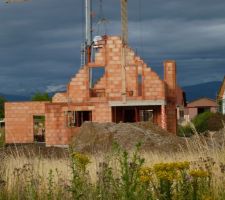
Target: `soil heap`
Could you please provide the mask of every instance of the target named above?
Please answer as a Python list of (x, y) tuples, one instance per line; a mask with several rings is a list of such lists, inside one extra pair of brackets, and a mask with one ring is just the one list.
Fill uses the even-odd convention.
[(103, 123), (89, 122), (85, 122), (80, 128), (73, 138), (71, 145), (75, 151), (90, 153), (101, 152), (106, 152), (111, 150), (113, 143), (117, 143), (123, 148), (127, 150), (133, 149), (137, 143), (141, 142), (141, 150), (148, 151), (162, 151), (166, 152), (171, 151), (171, 152), (180, 150), (181, 147), (185, 146), (185, 140), (166, 131), (157, 126), (150, 122), (130, 123)]

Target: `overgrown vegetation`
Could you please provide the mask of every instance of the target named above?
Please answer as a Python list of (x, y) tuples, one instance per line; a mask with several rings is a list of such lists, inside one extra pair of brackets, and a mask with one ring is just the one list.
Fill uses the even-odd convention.
[(6, 101), (6, 99), (4, 97), (0, 96), (0, 119), (3, 119), (4, 117), (4, 104)]
[(32, 101), (51, 101), (52, 98), (50, 97), (48, 93), (44, 92), (45, 93), (40, 92), (36, 92), (31, 98)]
[(207, 131), (217, 131), (221, 130), (224, 126), (225, 120), (225, 116), (219, 113), (205, 112), (198, 115), (188, 124), (183, 126), (179, 126), (178, 129), (179, 135), (182, 136), (191, 136), (196, 131), (199, 133), (203, 133)]
[(4, 146), (5, 136), (4, 129), (2, 128), (0, 128), (0, 148)]
[[(86, 200), (90, 199), (103, 200), (111, 200), (113, 199), (124, 200), (190, 200), (225, 199), (225, 161), (224, 157), (225, 151), (213, 149), (212, 151), (206, 148), (200, 148), (205, 150), (195, 151), (195, 154), (188, 152), (170, 155), (166, 155), (167, 159), (165, 159), (165, 155), (157, 154), (144, 154), (139, 151), (140, 145), (138, 144), (133, 152), (128, 152), (116, 146), (110, 154), (104, 155), (100, 160), (101, 154), (95, 157), (75, 152), (71, 153), (69, 158), (62, 158), (61, 160), (49, 159), (43, 159), (40, 155), (33, 158), (24, 158), (21, 153), (20, 155), (4, 157), (1, 161), (0, 170), (0, 199), (47, 199), (51, 200), (56, 199), (76, 199)], [(186, 159), (180, 161), (181, 157)]]

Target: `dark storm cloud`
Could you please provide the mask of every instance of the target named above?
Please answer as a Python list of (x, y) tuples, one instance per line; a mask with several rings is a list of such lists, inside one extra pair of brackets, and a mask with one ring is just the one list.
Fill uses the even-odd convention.
[[(31, 0), (30, 2), (15, 4), (5, 4), (0, 1), (0, 84), (5, 86), (0, 88), (0, 93), (16, 93), (21, 94), (33, 92), (38, 90), (52, 92), (55, 90), (62, 90), (73, 75), (80, 68), (80, 45), (83, 38), (83, 29), (84, 25), (83, 8), (84, 0)], [(212, 81), (221, 80), (225, 72), (225, 37), (225, 1), (219, 0), (192, 0), (188, 1), (182, 0), (173, 0), (169, 1), (161, 0), (138, 0), (140, 1), (129, 0), (129, 40), (131, 45), (148, 63), (152, 68), (162, 75), (162, 62), (166, 59), (176, 59), (178, 66), (178, 80), (181, 85), (187, 85)], [(103, 0), (103, 13), (109, 21), (107, 25), (107, 32), (112, 35), (120, 33), (120, 4), (119, 0)], [(99, 28), (96, 24), (99, 17), (99, 0), (93, 0), (94, 20), (94, 35), (99, 34)]]

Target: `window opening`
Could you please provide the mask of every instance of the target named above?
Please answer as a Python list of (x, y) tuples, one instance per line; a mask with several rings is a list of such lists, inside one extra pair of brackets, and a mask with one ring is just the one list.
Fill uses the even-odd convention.
[(142, 78), (142, 74), (138, 74), (138, 96), (142, 96), (142, 80), (143, 82)]
[(67, 118), (66, 123), (68, 128), (69, 127), (79, 127), (86, 121), (92, 121), (92, 112), (90, 111), (69, 111), (65, 112), (65, 114)]
[(105, 68), (103, 67), (93, 67), (95, 68), (91, 68), (90, 79), (90, 97), (104, 97), (105, 95), (105, 86), (104, 82)]
[(37, 142), (45, 142), (45, 116), (33, 116), (33, 123), (34, 137), (34, 141)]
[(140, 110), (140, 121), (153, 121), (153, 110)]

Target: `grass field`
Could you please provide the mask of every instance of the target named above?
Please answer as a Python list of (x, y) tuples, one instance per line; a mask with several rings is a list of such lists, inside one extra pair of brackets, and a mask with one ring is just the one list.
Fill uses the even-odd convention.
[(179, 200), (198, 200), (225, 199), (225, 148), (220, 148), (210, 147), (197, 136), (195, 141), (191, 143), (187, 142), (188, 150), (184, 150), (174, 153), (146, 152), (139, 152), (138, 147), (132, 152), (123, 151), (120, 147), (116, 147), (112, 152), (107, 154), (87, 155), (74, 152), (61, 153), (60, 156), (48, 155), (45, 153), (36, 151), (35, 154), (31, 149), (28, 153), (20, 149), (14, 148), (1, 149), (0, 157), (1, 161), (0, 168), (0, 199), (86, 199), (132, 199)]
[(225, 167), (224, 163), (225, 154), (224, 149), (211, 149), (202, 147), (194, 153), (192, 151), (167, 154), (155, 153), (148, 152), (140, 154), (133, 152), (128, 155), (122, 151), (117, 151), (107, 155), (88, 156), (81, 154), (75, 154), (59, 158), (47, 158), (40, 155), (31, 155), (30, 157), (20, 152), (18, 154), (2, 155), (1, 169), (0, 173), (1, 181), (1, 199), (101, 199), (224, 199), (225, 180), (223, 172)]

